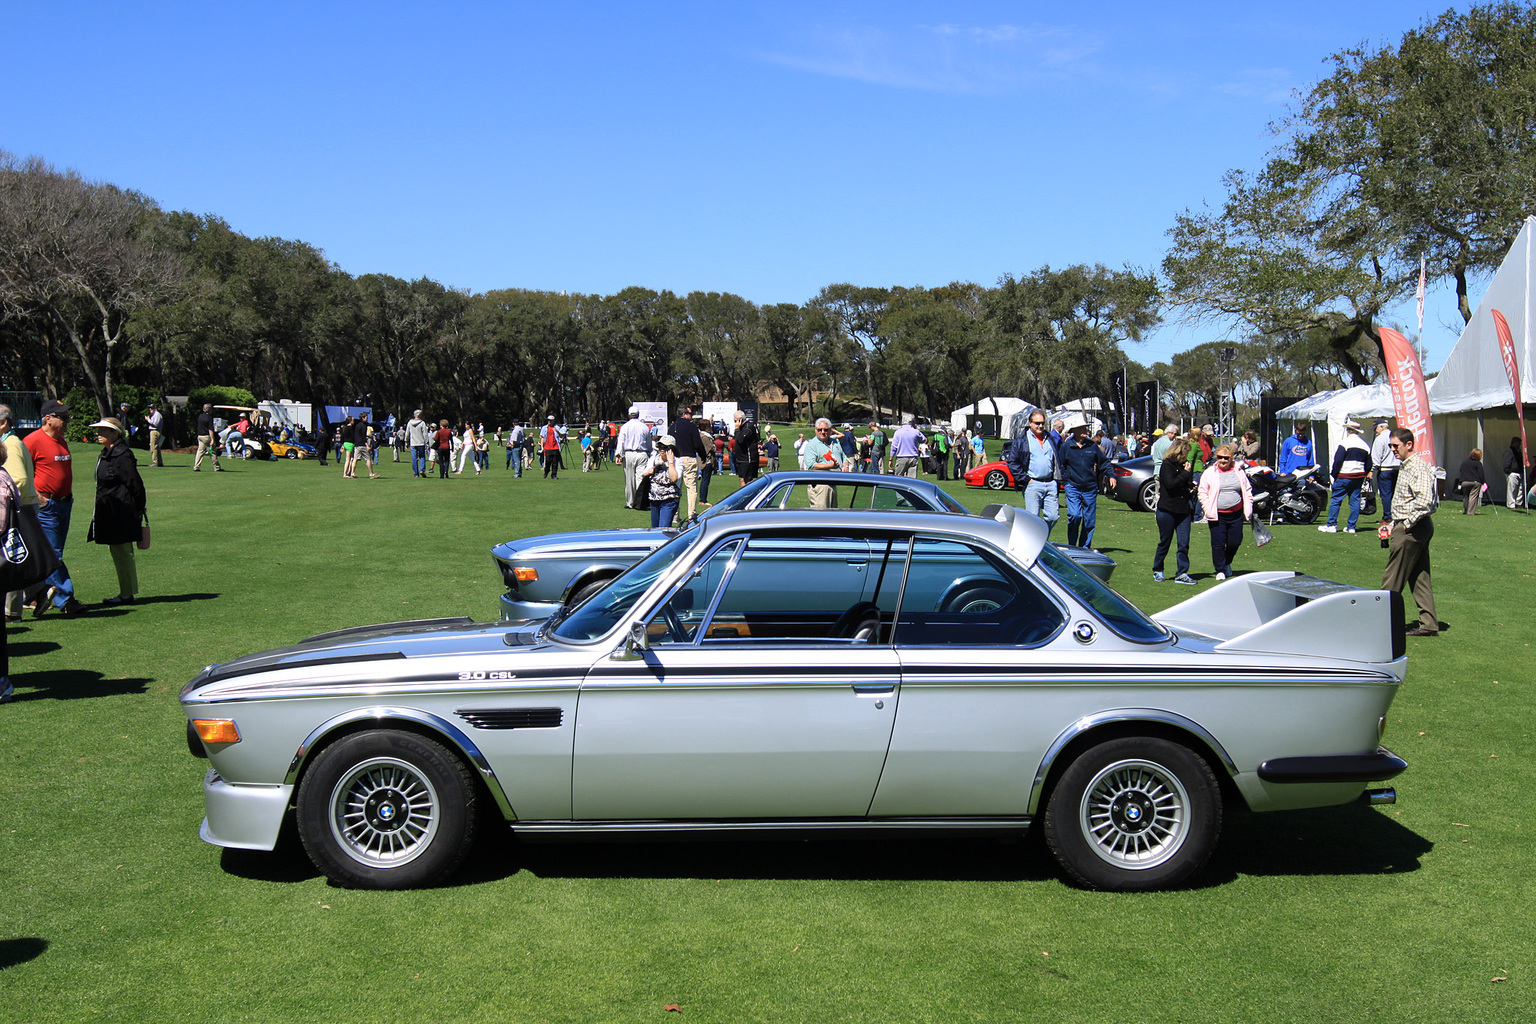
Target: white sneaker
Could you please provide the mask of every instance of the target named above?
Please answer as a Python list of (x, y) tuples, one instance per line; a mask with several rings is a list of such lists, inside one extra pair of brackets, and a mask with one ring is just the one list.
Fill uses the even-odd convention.
[(1343, 532), (1346, 534), (1354, 534), (1358, 531), (1353, 528), (1348, 528), (1346, 527)]
[(1225, 573), (1215, 573), (1214, 579), (1218, 581), (1225, 581), (1229, 576)]
[(1336, 533), (1338, 528), (1334, 525), (1325, 525), (1327, 524), (1318, 527), (1319, 532), (1330, 533)]

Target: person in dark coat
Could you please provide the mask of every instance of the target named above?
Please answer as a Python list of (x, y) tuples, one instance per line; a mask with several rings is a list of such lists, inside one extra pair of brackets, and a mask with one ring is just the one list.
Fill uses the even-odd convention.
[(1487, 486), (1485, 471), (1482, 462), (1482, 449), (1473, 448), (1458, 470), (1455, 486), (1464, 503), (1464, 514), (1475, 515), (1481, 503), (1482, 495)]
[(89, 536), (96, 544), (108, 545), (118, 577), (119, 593), (102, 601), (109, 606), (132, 604), (139, 589), (134, 548), (141, 538), (146, 519), (146, 494), (134, 457), (126, 442), (126, 433), (119, 420), (107, 418), (90, 425), (96, 431), (101, 450), (95, 473), (96, 485), (95, 510)]
[(759, 437), (755, 422), (740, 411), (736, 411), (735, 416), (736, 431), (735, 436), (735, 455), (733, 461), (742, 486), (758, 477), (759, 459), (758, 451)]

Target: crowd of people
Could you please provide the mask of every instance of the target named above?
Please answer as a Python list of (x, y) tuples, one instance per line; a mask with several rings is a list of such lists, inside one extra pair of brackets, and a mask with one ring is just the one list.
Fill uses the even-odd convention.
[[(72, 414), (65, 404), (51, 400), (42, 405), (40, 427), (20, 437), (12, 408), (0, 404), (0, 537), (9, 540), (11, 528), (27, 520), (34, 522), (48, 550), (36, 549), (19, 566), (42, 564), (47, 571), (39, 581), (4, 594), (5, 626), (21, 621), (26, 608), (37, 618), (52, 610), (69, 617), (84, 610), (63, 557), (75, 501), (72, 451), (65, 433)], [(86, 541), (107, 547), (117, 577), (118, 593), (100, 602), (107, 607), (133, 604), (139, 588), (135, 550), (149, 545), (146, 491), (127, 440), (131, 428), (121, 419), (107, 416), (89, 425), (100, 448), (94, 474), (96, 488)], [(0, 630), (0, 704), (11, 701), (14, 690), (9, 678), (4, 630)]]
[[(1026, 509), (1054, 528), (1065, 493), (1068, 545), (1092, 547), (1101, 474), (1109, 462), (1149, 453), (1159, 486), (1155, 515), (1159, 535), (1152, 561), (1152, 580), (1165, 581), (1168, 554), (1174, 553), (1173, 582), (1193, 586), (1189, 549), (1194, 522), (1208, 527), (1214, 579), (1229, 579), (1249, 522), (1255, 524), (1252, 473), (1291, 474), (1320, 464), (1306, 423), (1299, 423), (1281, 445), (1274, 470), (1263, 466), (1253, 431), (1224, 444), (1211, 423), (1183, 430), (1175, 423), (1143, 435), (1112, 436), (1081, 423), (1068, 428), (1035, 409), (1024, 435), (1005, 448), (1005, 462)], [(732, 424), (700, 421), (686, 405), (671, 424), (647, 421), (632, 407), (626, 420), (584, 426), (576, 439), (583, 473), (621, 466), (624, 506), (649, 511), (652, 527), (666, 527), (709, 507), (710, 480), (717, 474), (735, 474), (741, 484), (782, 467), (779, 437), (738, 410)], [(1413, 433), (1377, 421), (1374, 440), (1365, 440), (1362, 424), (1351, 418), (1333, 456), (1326, 533), (1356, 534), (1368, 480), (1378, 497), (1381, 518), (1376, 531), (1388, 553), (1382, 588), (1410, 591), (1420, 612), (1411, 636), (1438, 634), (1428, 554), (1439, 493), (1435, 467), (1417, 454)], [(487, 432), (485, 424), (430, 422), (420, 410), (394, 429), (373, 426), (365, 412), (319, 434), (321, 463), (333, 448), (344, 478), (378, 478), (380, 450), (392, 448), (394, 462), (409, 458), (414, 479), (488, 472), (492, 447), (505, 451), (505, 468), (518, 476), (538, 465), (546, 479), (557, 480), (572, 444), (571, 430), (550, 416), (536, 428), (519, 422)], [(74, 504), (73, 455), (65, 435), (71, 411), (51, 400), (42, 406), (41, 427), (19, 437), (12, 410), (0, 404), (0, 537), (17, 518), (34, 517), (53, 555), (45, 580), (5, 594), (6, 623), (20, 622), (24, 610), (74, 615), (83, 609), (63, 556)], [(876, 421), (862, 429), (822, 418), (792, 442), (794, 464), (805, 470), (958, 478), (986, 461), (985, 440), (979, 433), (907, 421), (890, 433)], [(89, 425), (99, 446), (93, 514), (86, 540), (108, 547), (119, 591), (101, 602), (106, 607), (132, 604), (139, 590), (134, 550), (149, 546), (146, 492), (128, 439), (136, 428), (127, 407)], [(242, 457), (257, 428), (244, 418), (218, 432), (210, 405), (198, 415), (194, 472), (209, 458), (221, 473), (220, 455)], [(1468, 515), (1476, 513), (1488, 490), (1482, 450), (1473, 449), (1450, 485)], [(1513, 437), (1503, 460), (1511, 508), (1528, 499), (1521, 438)], [(150, 467), (161, 468), (162, 414), (153, 403), (140, 417), (150, 439)], [(834, 507), (836, 490), (831, 482), (807, 487), (810, 507)], [(0, 640), (0, 703), (12, 698)]]

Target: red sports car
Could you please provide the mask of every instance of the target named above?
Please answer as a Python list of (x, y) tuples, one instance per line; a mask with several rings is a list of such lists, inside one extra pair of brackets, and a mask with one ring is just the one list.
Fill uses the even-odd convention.
[(1006, 464), (1000, 460), (983, 464), (965, 473), (963, 479), (967, 485), (994, 490), (1014, 489), (1015, 485), (1012, 475)]

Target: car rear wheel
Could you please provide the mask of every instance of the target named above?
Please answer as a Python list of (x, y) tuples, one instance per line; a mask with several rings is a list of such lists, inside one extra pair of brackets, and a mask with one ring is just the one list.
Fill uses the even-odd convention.
[(1046, 807), (1044, 828), (1047, 845), (1070, 877), (1088, 888), (1115, 891), (1147, 891), (1173, 886), (1185, 881), (1205, 864), (1214, 849), (1222, 824), (1222, 804), (1216, 777), (1205, 760), (1187, 748), (1164, 739), (1132, 737), (1103, 742), (1078, 757), (1064, 772)]
[(1144, 483), (1137, 493), (1137, 506), (1140, 510), (1155, 514), (1158, 497), (1158, 482), (1155, 478)]
[(284, 457), (288, 459), (295, 459), (299, 458), (299, 452), (295, 449), (290, 448), (286, 450)]
[(1008, 488), (1009, 482), (1007, 474), (1000, 470), (992, 470), (985, 475), (984, 482), (986, 488), (992, 490), (1003, 490)]
[(313, 863), (335, 883), (352, 888), (397, 889), (428, 885), (448, 875), (463, 861), (473, 842), (477, 822), (476, 787), (467, 767), (442, 744), (413, 733), (396, 730), (375, 730), (351, 735), (323, 749), (305, 775), (297, 793), (297, 825), (303, 844)]
[(990, 586), (973, 586), (950, 598), (944, 603), (943, 611), (948, 614), (984, 614), (999, 609), (1010, 601), (1013, 594), (1001, 588)]

